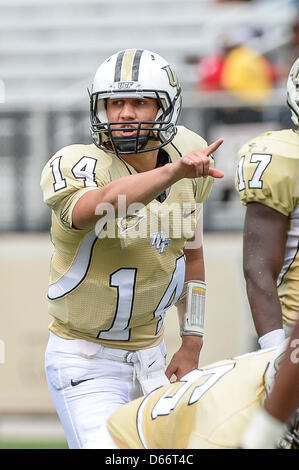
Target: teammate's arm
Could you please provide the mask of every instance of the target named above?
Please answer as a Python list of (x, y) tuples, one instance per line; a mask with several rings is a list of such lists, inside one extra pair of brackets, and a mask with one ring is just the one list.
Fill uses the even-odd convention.
[(242, 438), (240, 447), (246, 449), (269, 448), (275, 448), (277, 440), (282, 436), (286, 429), (286, 425), (296, 411), (299, 406), (299, 320), (295, 326), (292, 333), (285, 353), (280, 365), (271, 391), (265, 400), (263, 408), (255, 416), (247, 428)]
[(278, 371), (272, 391), (266, 399), (264, 405), (266, 411), (275, 418), (282, 422), (286, 423), (296, 408), (299, 408), (299, 322), (298, 320), (290, 337), (290, 340), (288, 346)]
[[(288, 218), (277, 211), (262, 204), (252, 202), (247, 207), (244, 228), (243, 255), (243, 267), (248, 297), (254, 322), (259, 338), (271, 332), (271, 344), (267, 344), (267, 337), (263, 337), (266, 341), (262, 347), (274, 346), (283, 340), (282, 319), (282, 312), (277, 290), (277, 279), (283, 264), (288, 226)], [(277, 332), (277, 343), (275, 337)]]
[(85, 193), (78, 201), (73, 209), (72, 218), (73, 226), (78, 229), (90, 229), (94, 227), (96, 222), (105, 214), (98, 210), (96, 215), (96, 209), (101, 204), (105, 205), (107, 204), (112, 205), (116, 214), (118, 213), (118, 199), (119, 195), (125, 195), (126, 209), (133, 203), (140, 203), (146, 205), (156, 197), (168, 187), (183, 178), (194, 178), (211, 176), (215, 178), (223, 178), (223, 172), (214, 168), (210, 168), (210, 160), (209, 155), (217, 149), (222, 144), (223, 140), (219, 139), (204, 149), (200, 150), (196, 150), (187, 154), (174, 163), (170, 163), (158, 168), (136, 174), (123, 177), (113, 181), (102, 188)]

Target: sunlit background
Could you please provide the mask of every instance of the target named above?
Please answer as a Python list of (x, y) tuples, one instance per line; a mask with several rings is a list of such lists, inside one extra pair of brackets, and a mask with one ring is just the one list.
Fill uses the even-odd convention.
[[(286, 79), (291, 65), (299, 53), (298, 0), (0, 0), (0, 154), (1, 182), (0, 205), (0, 277), (1, 281), (0, 352), (0, 447), (65, 447), (64, 437), (48, 392), (43, 369), (43, 357), (48, 335), (47, 327), (50, 320), (47, 311), (46, 295), (50, 260), (52, 249), (49, 235), (50, 212), (43, 202), (39, 184), (41, 170), (51, 155), (65, 145), (90, 142), (88, 89), (98, 66), (107, 57), (119, 50), (127, 48), (145, 48), (156, 52), (165, 57), (176, 71), (183, 90), (183, 108), (179, 123), (197, 132), (210, 143), (217, 138), (224, 137), (224, 144), (214, 155), (216, 167), (224, 171), (225, 177), (215, 183), (204, 210), (204, 240), (208, 291), (205, 347), (201, 358), (202, 364), (255, 349), (256, 339), (248, 308), (242, 272), (242, 230), (245, 211), (234, 188), (237, 152), (241, 145), (251, 138), (265, 131), (293, 127), (286, 103)], [(170, 357), (178, 343), (176, 314), (170, 311), (166, 319), (166, 337)]]

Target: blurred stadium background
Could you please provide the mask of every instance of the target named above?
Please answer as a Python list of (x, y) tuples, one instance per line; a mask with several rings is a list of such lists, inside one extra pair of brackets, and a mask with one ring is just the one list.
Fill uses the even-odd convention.
[[(39, 184), (41, 169), (50, 156), (65, 144), (89, 142), (89, 109), (87, 89), (91, 84), (96, 68), (107, 57), (118, 50), (133, 47), (150, 49), (163, 55), (175, 69), (183, 88), (183, 110), (180, 121), (210, 141), (221, 136), (226, 140), (215, 156), (216, 166), (224, 171), (226, 177), (215, 184), (204, 213), (204, 238), (208, 289), (205, 344), (201, 359), (202, 364), (251, 350), (256, 347), (256, 339), (247, 303), (242, 271), (242, 232), (244, 212), (234, 188), (234, 178), (237, 149), (248, 139), (267, 130), (292, 126), (286, 104), (286, 77), (291, 64), (298, 54), (298, 0), (44, 0), (0, 0), (0, 159), (1, 169), (0, 224), (0, 267), (2, 306), (0, 320), (0, 448), (43, 447), (65, 447), (64, 437), (48, 392), (43, 369), (43, 357), (48, 335), (47, 328), (49, 321), (46, 299), (49, 265), (52, 249), (49, 235), (50, 213), (43, 203)], [(202, 71), (206, 58), (213, 57), (226, 46), (232, 47), (242, 43), (251, 47), (271, 63), (273, 76), (262, 99), (257, 101), (214, 84), (211, 69)], [(170, 357), (178, 346), (176, 313), (170, 311), (166, 318), (166, 340)]]

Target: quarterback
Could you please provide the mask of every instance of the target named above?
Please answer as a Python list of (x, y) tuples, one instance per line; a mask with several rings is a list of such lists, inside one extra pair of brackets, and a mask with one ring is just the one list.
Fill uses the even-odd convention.
[[(283, 357), (289, 340), (285, 340), (279, 349), (275, 348), (270, 348), (250, 353), (228, 360), (220, 361), (200, 369), (191, 371), (179, 381), (159, 388), (146, 396), (135, 400), (119, 409), (109, 418), (106, 429), (102, 429), (102, 439), (106, 441), (107, 448), (130, 449), (237, 449), (240, 445), (240, 438), (251, 419), (261, 408), (267, 394), (267, 388), (273, 379), (272, 372), (268, 378), (268, 370), (272, 371), (272, 365), (277, 363)], [(286, 430), (286, 426), (280, 426), (280, 432), (267, 448), (273, 448), (280, 445), (280, 440)], [(296, 434), (296, 429), (299, 423), (294, 423), (290, 426), (289, 435)]]
[(236, 188), (242, 204), (246, 205), (246, 214), (244, 228), (243, 265), (248, 297), (254, 322), (259, 339), (259, 343), (262, 348), (278, 345), (291, 331), (299, 316), (299, 183), (299, 57), (291, 68), (287, 83), (287, 100), (295, 127), (291, 129), (265, 132), (242, 146), (238, 155), (238, 166), (236, 174)]
[[(167, 383), (173, 374), (179, 378), (196, 367), (203, 342), (205, 285), (203, 249), (201, 241), (201, 222), (202, 206), (209, 194), (214, 178), (223, 178), (223, 173), (215, 168), (211, 154), (222, 144), (222, 138), (208, 146), (204, 139), (177, 123), (181, 107), (181, 90), (178, 80), (166, 60), (154, 52), (138, 49), (128, 49), (112, 55), (97, 70), (90, 94), (91, 132), (93, 143), (86, 145), (70, 145), (58, 151), (48, 162), (42, 172), (41, 183), (45, 202), (52, 210), (51, 238), (54, 246), (48, 292), (49, 312), (53, 319), (50, 325), (50, 336), (46, 352), (46, 374), (51, 394), (71, 448), (89, 448), (96, 445), (95, 435), (100, 422), (104, 423), (110, 414), (124, 403)], [(165, 348), (163, 338), (163, 321), (168, 308), (177, 303), (182, 345), (165, 368)]]

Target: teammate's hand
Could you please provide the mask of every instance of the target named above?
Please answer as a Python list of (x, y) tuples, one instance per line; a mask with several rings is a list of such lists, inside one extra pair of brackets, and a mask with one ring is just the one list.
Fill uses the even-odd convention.
[(210, 167), (210, 154), (217, 150), (222, 143), (223, 143), (223, 139), (218, 139), (206, 148), (201, 150), (195, 150), (185, 155), (178, 161), (173, 164), (176, 165), (175, 170), (176, 173), (179, 178), (189, 178), (204, 177), (211, 176), (215, 178), (221, 178), (225, 175), (222, 171), (215, 168)]

